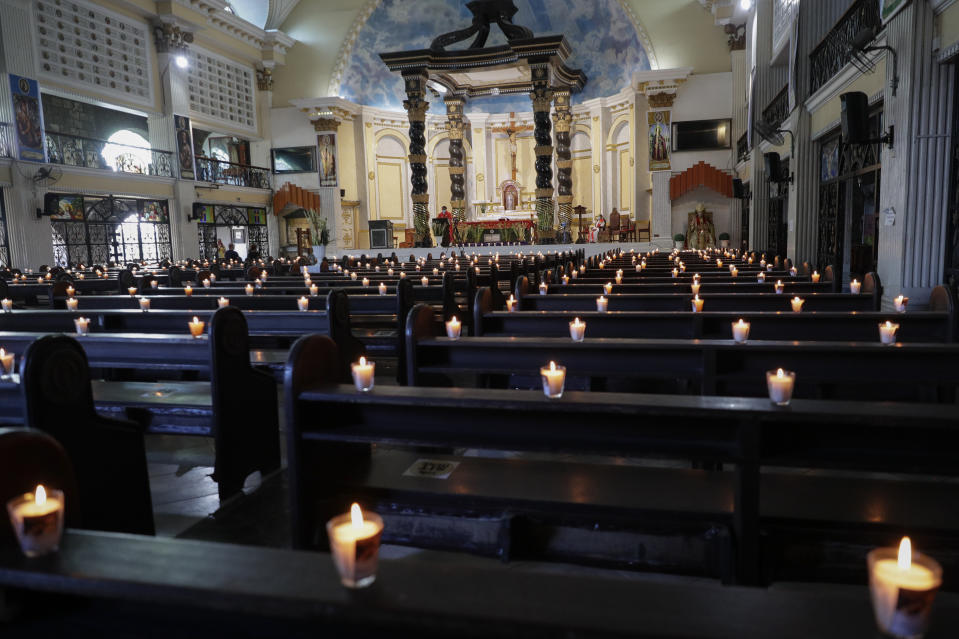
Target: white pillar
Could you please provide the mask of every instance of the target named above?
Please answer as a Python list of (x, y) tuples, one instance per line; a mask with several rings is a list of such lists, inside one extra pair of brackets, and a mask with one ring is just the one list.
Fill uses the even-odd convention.
[(669, 188), (671, 171), (657, 171), (652, 173), (652, 229), (651, 227), (652, 241), (658, 245), (666, 247), (672, 245), (672, 232), (671, 228), (672, 218), (672, 205)]

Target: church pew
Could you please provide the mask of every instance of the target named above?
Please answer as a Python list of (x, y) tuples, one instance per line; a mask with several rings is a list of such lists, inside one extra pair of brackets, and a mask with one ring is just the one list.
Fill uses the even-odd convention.
[(551, 360), (566, 366), (572, 388), (601, 389), (656, 389), (668, 392), (766, 396), (765, 372), (781, 367), (797, 373), (796, 396), (853, 399), (872, 397), (931, 402), (955, 402), (959, 371), (954, 364), (959, 354), (959, 344), (905, 343), (889, 347), (878, 342), (796, 341), (769, 341), (753, 340), (741, 345), (728, 340), (589, 338), (576, 344), (567, 337), (477, 337), (452, 340), (438, 335), (431, 308), (417, 305), (411, 312), (407, 324), (407, 378), (410, 385), (449, 385), (450, 380), (465, 376), (491, 376), (496, 380), (511, 379), (513, 385), (534, 388), (539, 386), (539, 368)]
[[(246, 637), (259, 636), (314, 637), (318, 627), (331, 636), (375, 637), (388, 628), (391, 637), (445, 638), (451, 636), (477, 638), (566, 636), (724, 639), (747, 636), (753, 639), (845, 639), (871, 633), (874, 624), (868, 590), (864, 585), (817, 584), (814, 589), (801, 584), (778, 584), (768, 589), (722, 586), (702, 580), (623, 579), (615, 573), (573, 574), (442, 557), (410, 557), (380, 560), (376, 587), (368, 591), (349, 592), (342, 587), (328, 554), (186, 540), (68, 530), (56, 562), (31, 562), (6, 549), (0, 555), (0, 588), (20, 591), (27, 604), (24, 613), (9, 620), (7, 627), (13, 635), (54, 636), (65, 627), (84, 629), (96, 636), (115, 634), (117, 627), (148, 628), (156, 635), (175, 636), (184, 628), (215, 628), (217, 636)], [(959, 596), (947, 591), (938, 593), (927, 639), (943, 639), (959, 624)], [(57, 596), (57, 614), (31, 615), (29, 611), (50, 606), (51, 596)]]
[[(557, 293), (542, 295), (530, 293), (518, 298), (520, 311), (596, 311), (596, 300), (601, 294), (608, 298), (608, 311), (691, 311), (692, 294), (618, 294), (614, 284), (613, 295), (607, 295), (601, 291), (594, 293)], [(704, 300), (704, 311), (773, 311), (792, 312), (790, 299), (795, 295), (787, 286), (783, 294), (767, 293), (700, 293), (700, 298)], [(804, 301), (803, 312), (818, 311), (848, 312), (853, 311), (876, 311), (881, 310), (872, 296), (835, 293), (800, 293)]]
[[(378, 387), (367, 393), (331, 384), (323, 362), (334, 356), (335, 346), (320, 337), (305, 337), (292, 348), (285, 380), (294, 548), (308, 548), (323, 544), (322, 524), (328, 513), (340, 512), (360, 493), (387, 515), (386, 538), (399, 543), (419, 543), (477, 551), (462, 526), (445, 538), (441, 528), (403, 526), (403, 513), (432, 511), (469, 518), (505, 517), (493, 547), (503, 558), (539, 556), (547, 544), (528, 538), (552, 530), (544, 522), (594, 529), (651, 527), (691, 542), (691, 521), (731, 529), (734, 535), (736, 581), (757, 584), (765, 581), (760, 565), (777, 566), (784, 556), (762, 557), (761, 529), (813, 530), (827, 522), (865, 536), (881, 534), (888, 521), (903, 521), (922, 535), (948, 529), (953, 540), (959, 532), (959, 518), (943, 513), (952, 497), (948, 487), (931, 495), (922, 483), (898, 485), (912, 498), (926, 490), (927, 506), (911, 511), (901, 493), (878, 495), (887, 518), (877, 524), (860, 505), (851, 511), (843, 496), (818, 504), (811, 492), (825, 489), (822, 481), (800, 475), (759, 473), (760, 466), (794, 467), (957, 475), (959, 464), (950, 450), (959, 438), (959, 417), (952, 406), (797, 400), (786, 410), (764, 399), (569, 392), (560, 400), (547, 400), (540, 391), (451, 388)], [(572, 454), (547, 474), (539, 462), (460, 458), (448, 481), (410, 478), (384, 455), (369, 456), (368, 443), (408, 447), (426, 446)], [(575, 461), (576, 454), (703, 460), (731, 464), (733, 472), (691, 471), (678, 467), (607, 470)], [(836, 479), (820, 497), (856, 482)], [(802, 493), (812, 502), (797, 504), (780, 497)], [(651, 544), (649, 562), (655, 564), (662, 548)], [(959, 557), (940, 547), (952, 561)], [(687, 528), (676, 523), (685, 517)]]
[(731, 324), (741, 319), (750, 323), (750, 340), (787, 340), (878, 341), (878, 323), (891, 321), (900, 325), (896, 340), (903, 342), (930, 342), (947, 343), (955, 341), (956, 314), (950, 294), (943, 286), (931, 298), (942, 301), (942, 310), (912, 311), (905, 313), (861, 311), (851, 312), (799, 312), (704, 311), (700, 313), (682, 311), (626, 311), (602, 313), (595, 311), (566, 311), (508, 312), (494, 309), (489, 292), (484, 288), (479, 290), (474, 306), (474, 335), (564, 337), (569, 335), (569, 324), (575, 316), (587, 323), (587, 337), (697, 339), (733, 339)]

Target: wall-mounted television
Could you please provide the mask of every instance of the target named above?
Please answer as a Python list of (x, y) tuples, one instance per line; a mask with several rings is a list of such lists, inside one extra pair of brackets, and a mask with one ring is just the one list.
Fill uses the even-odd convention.
[(276, 148), (272, 149), (272, 158), (273, 172), (276, 174), (289, 173), (303, 173), (314, 172), (317, 170), (316, 159), (316, 146), (304, 146), (302, 147), (296, 147)]
[(731, 119), (714, 119), (676, 122), (672, 123), (672, 151), (718, 150), (731, 148)]

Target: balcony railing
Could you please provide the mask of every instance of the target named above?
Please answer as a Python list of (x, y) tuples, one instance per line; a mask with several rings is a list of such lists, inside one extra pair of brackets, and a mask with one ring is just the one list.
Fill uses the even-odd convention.
[(766, 107), (763, 111), (762, 116), (767, 123), (776, 128), (779, 128), (789, 114), (788, 85), (783, 87)]
[(748, 133), (744, 132), (737, 141), (737, 163), (745, 161), (747, 158), (749, 153), (748, 138)]
[(852, 44), (854, 39), (863, 29), (872, 28), (876, 34), (882, 29), (879, 3), (873, 0), (857, 0), (815, 48), (810, 55), (810, 95), (814, 93), (844, 68), (851, 58)]
[(7, 123), (0, 122), (0, 157), (13, 157), (13, 127)]
[(112, 142), (55, 132), (46, 131), (46, 147), (49, 162), (69, 166), (75, 166), (134, 174), (164, 177), (175, 177), (172, 152)]
[(799, 0), (773, 0), (773, 51), (777, 52), (790, 35), (793, 20), (795, 19), (799, 6)]
[(243, 165), (201, 156), (197, 156), (195, 160), (196, 164), (196, 180), (229, 185), (266, 189), (271, 189), (271, 170), (267, 168)]

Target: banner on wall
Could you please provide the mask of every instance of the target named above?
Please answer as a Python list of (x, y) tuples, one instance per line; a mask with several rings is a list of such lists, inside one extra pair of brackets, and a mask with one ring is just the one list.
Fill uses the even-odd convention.
[(670, 161), (670, 111), (648, 111), (649, 171), (669, 170), (671, 166)]
[(181, 179), (195, 179), (194, 157), (191, 126), (189, 117), (185, 116), (174, 115), (175, 132), (176, 140), (176, 149), (178, 160), (179, 172)]
[(21, 160), (37, 162), (46, 162), (43, 120), (39, 96), (39, 88), (36, 80), (10, 74), (9, 78), (12, 100), (16, 146), (16, 157)]
[(330, 132), (321, 133), (317, 138), (318, 149), (319, 179), (319, 187), (334, 187), (338, 186), (337, 156), (336, 151), (336, 133)]

